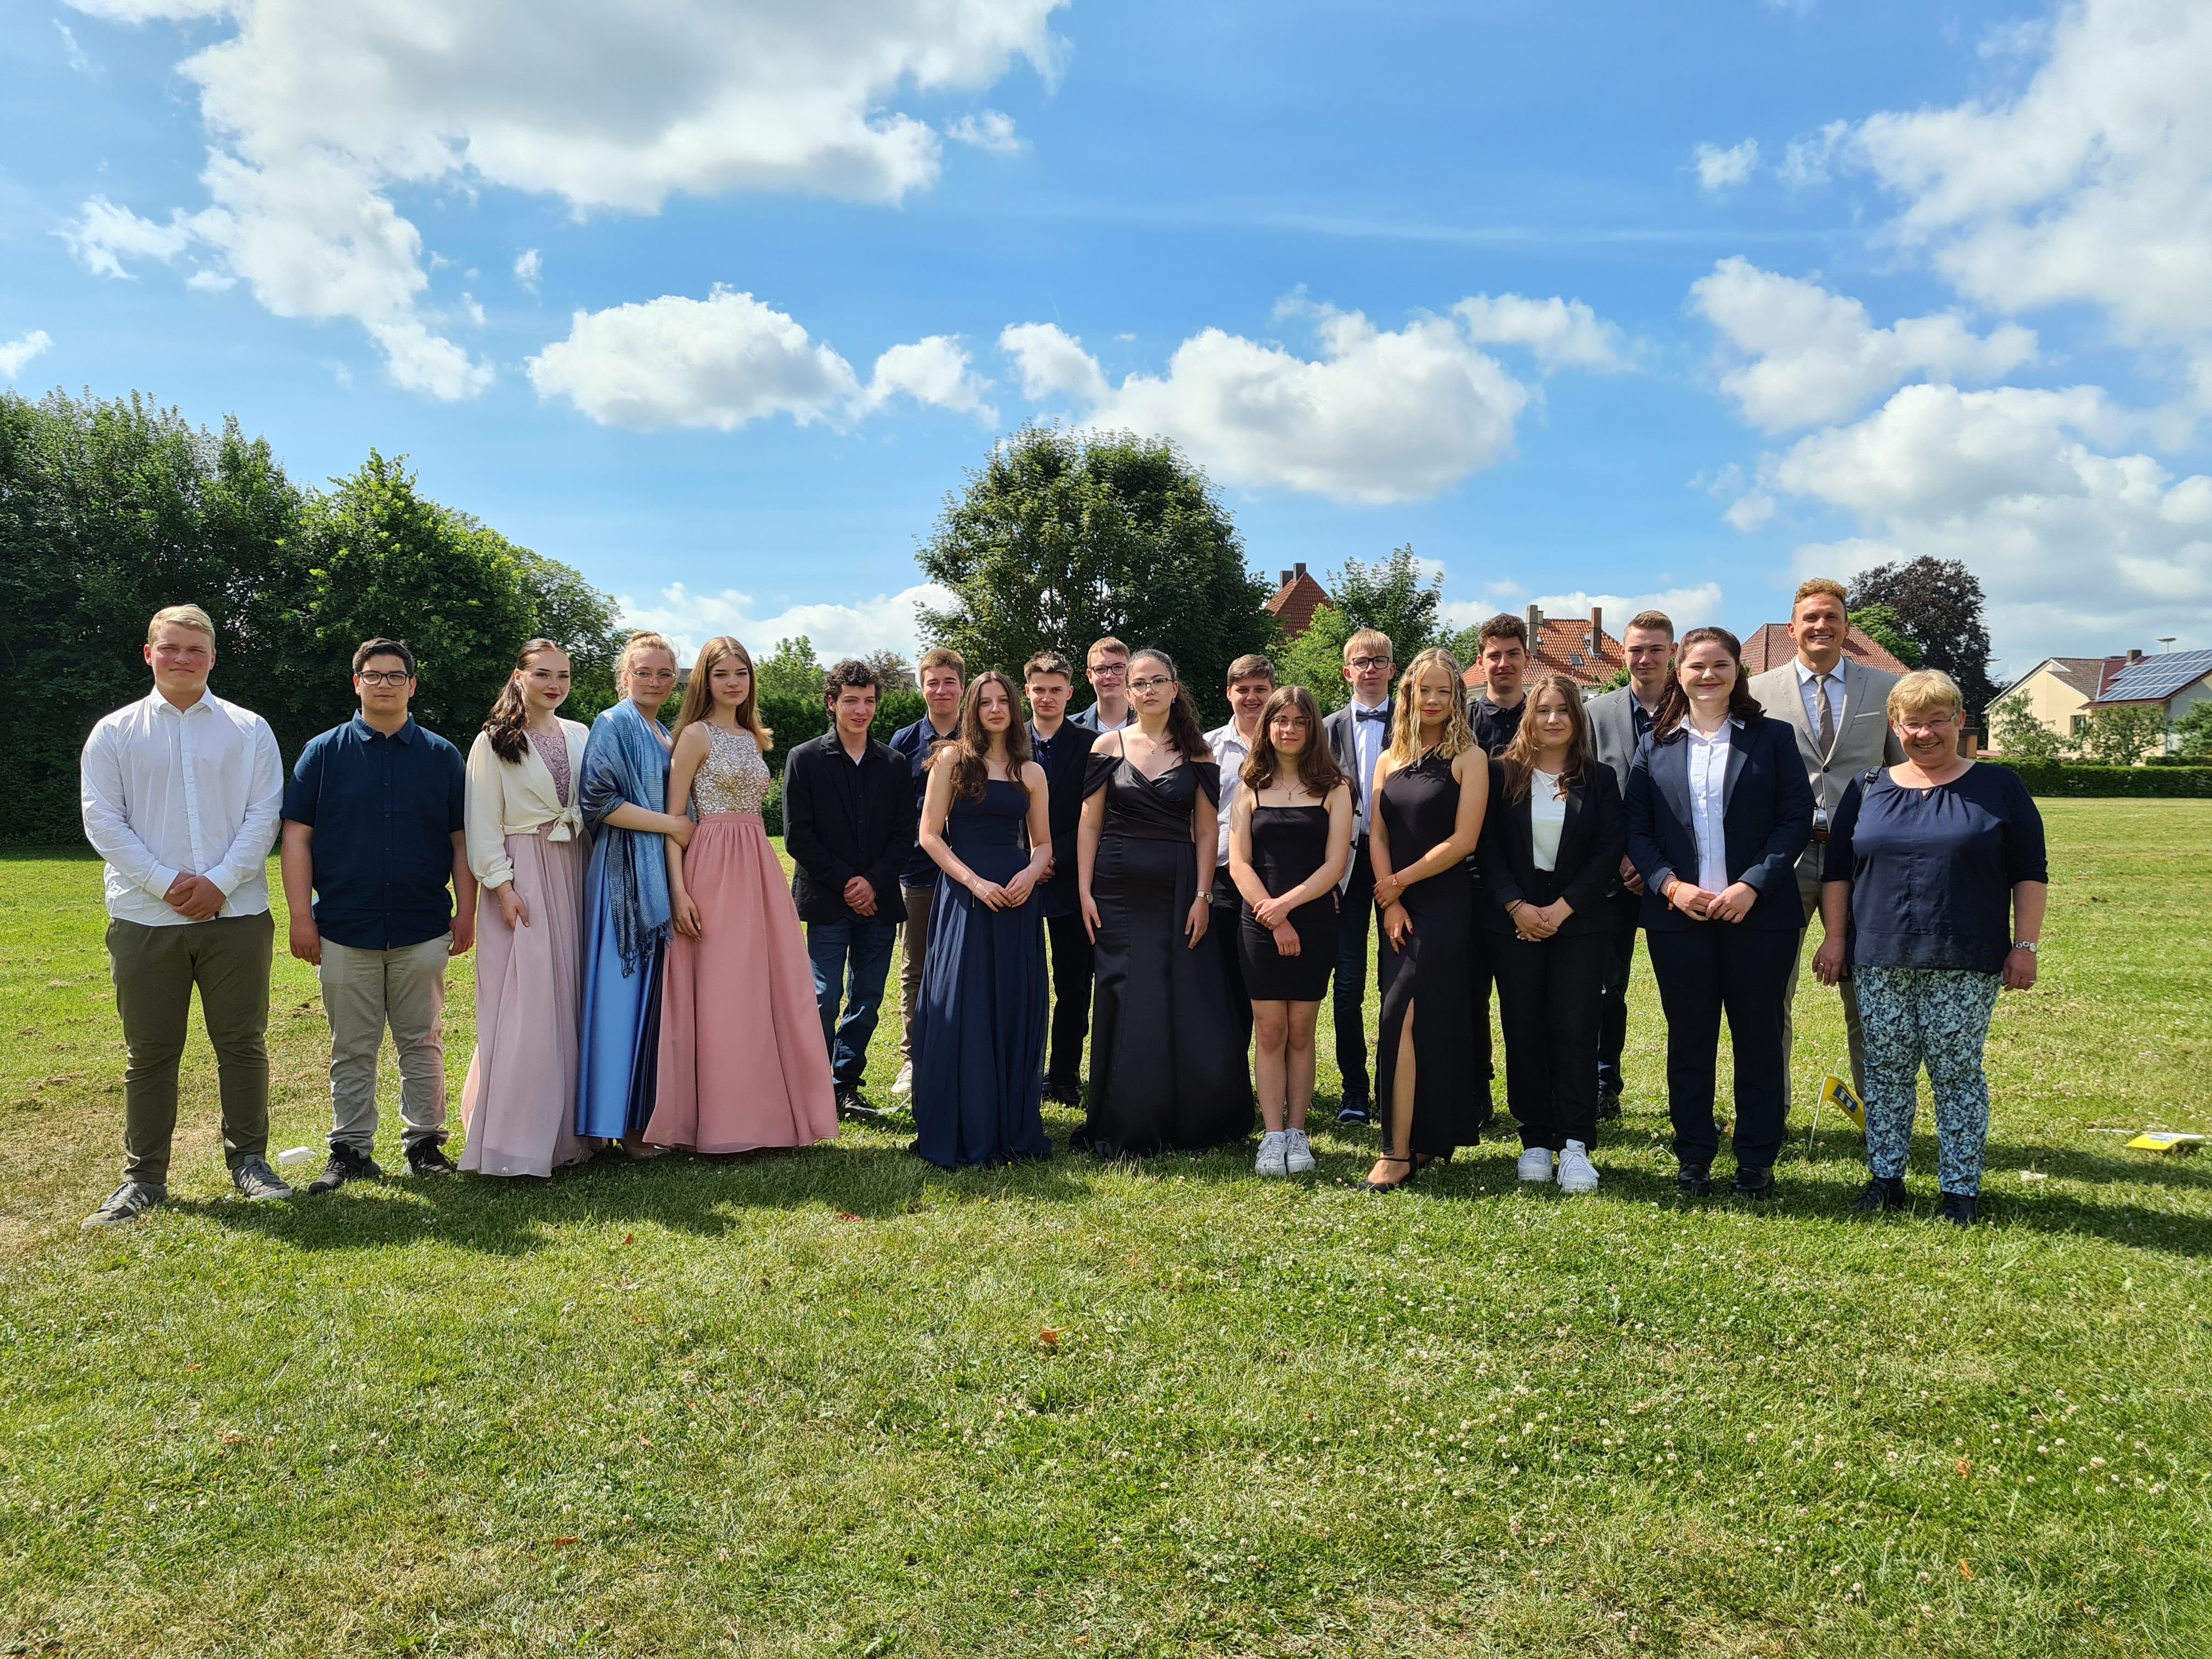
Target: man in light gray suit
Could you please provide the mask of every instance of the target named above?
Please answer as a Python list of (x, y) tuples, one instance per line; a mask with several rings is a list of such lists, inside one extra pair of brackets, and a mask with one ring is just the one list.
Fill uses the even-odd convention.
[[(1586, 709), (1597, 759), (1613, 771), (1625, 799), (1629, 773), (1640, 742), (1648, 731), (1670, 675), (1676, 630), (1670, 617), (1656, 610), (1639, 613), (1627, 623), (1621, 636), (1629, 684), (1592, 699)], [(1620, 885), (1607, 902), (1612, 910), (1612, 949), (1601, 992), (1599, 1060), (1599, 1117), (1619, 1116), (1625, 1085), (1620, 1065), (1627, 1024), (1626, 996), (1630, 981), (1644, 885), (1625, 854), (1620, 866)]]
[[(1821, 866), (1830, 822), (1850, 780), (1874, 767), (1900, 763), (1905, 757), (1888, 722), (1886, 700), (1898, 677), (1846, 659), (1844, 649), (1849, 629), (1844, 586), (1829, 578), (1814, 578), (1803, 582), (1796, 592), (1789, 632), (1797, 651), (1792, 662), (1751, 678), (1748, 689), (1768, 714), (1790, 722), (1815, 795), (1815, 825), (1812, 840), (1797, 865), (1798, 884), (1808, 924), (1819, 906)], [(1863, 1099), (1865, 1085), (1863, 1032), (1855, 986), (1848, 976), (1840, 982), (1853, 1086)], [(1785, 1015), (1784, 1060), (1790, 1061), (1794, 1034), (1790, 1016), (1802, 954), (1802, 933), (1798, 957), (1793, 958)]]

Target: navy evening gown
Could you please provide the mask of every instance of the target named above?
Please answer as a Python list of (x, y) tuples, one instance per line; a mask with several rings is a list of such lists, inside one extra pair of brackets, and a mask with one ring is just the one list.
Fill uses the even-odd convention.
[[(918, 1133), (912, 1150), (940, 1167), (993, 1164), (1052, 1154), (1041, 1115), (1043, 1059), (1048, 1024), (1043, 913), (1035, 890), (1024, 904), (994, 911), (948, 878), (938, 882), (915, 1026), (913, 1106)], [(1002, 884), (1011, 879), (1030, 858), (1021, 835), (1030, 807), (1027, 791), (1018, 783), (989, 779), (981, 800), (955, 799), (948, 813), (945, 838), (953, 852), (981, 878)]]

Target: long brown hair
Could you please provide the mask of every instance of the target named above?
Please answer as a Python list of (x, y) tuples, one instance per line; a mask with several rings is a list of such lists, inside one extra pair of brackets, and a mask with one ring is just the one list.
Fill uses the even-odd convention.
[(1568, 675), (1554, 672), (1540, 675), (1527, 687), (1522, 721), (1502, 757), (1507, 803), (1516, 805), (1527, 800), (1530, 793), (1537, 746), (1533, 738), (1530, 720), (1539, 695), (1547, 690), (1557, 690), (1565, 699), (1572, 727), (1565, 763), (1559, 775), (1563, 791), (1570, 781), (1579, 778), (1594, 758), (1587, 714), (1577, 685)]
[(1396, 689), (1388, 753), (1395, 767), (1409, 766), (1420, 757), (1419, 741), (1420, 715), (1412, 690), (1418, 678), (1429, 667), (1441, 668), (1447, 675), (1454, 690), (1444, 732), (1435, 746), (1439, 757), (1449, 761), (1476, 745), (1467, 718), (1464, 699), (1460, 691), (1463, 680), (1462, 667), (1452, 653), (1442, 647), (1431, 647), (1419, 653), (1405, 669)]
[(520, 650), (514, 671), (503, 684), (483, 726), (495, 756), (509, 763), (521, 762), (527, 745), (527, 712), (519, 677), (528, 669), (532, 657), (549, 650), (568, 655), (565, 648), (550, 638), (536, 637), (527, 641)]
[(1271, 722), (1284, 708), (1294, 708), (1305, 718), (1308, 727), (1307, 743), (1298, 757), (1297, 776), (1302, 788), (1324, 804), (1334, 788), (1348, 782), (1329, 749), (1317, 703), (1310, 690), (1300, 685), (1285, 685), (1271, 693), (1260, 714), (1257, 734), (1239, 774), (1243, 785), (1255, 792), (1273, 786), (1282, 766), (1281, 757), (1271, 738)]
[(939, 751), (950, 757), (952, 792), (955, 799), (982, 800), (988, 793), (988, 763), (993, 736), (981, 724), (980, 705), (981, 690), (994, 683), (1005, 690), (1008, 700), (1009, 724), (1004, 736), (1006, 766), (1012, 781), (1029, 790), (1021, 771), (1032, 757), (1027, 726), (1020, 714), (1019, 695), (1010, 677), (999, 670), (988, 670), (975, 677), (963, 695), (956, 738), (942, 742)]
[(1716, 626), (1703, 626), (1688, 630), (1678, 643), (1673, 660), (1673, 667), (1652, 720), (1651, 736), (1655, 744), (1668, 740), (1683, 723), (1689, 711), (1689, 697), (1680, 678), (1685, 659), (1693, 646), (1710, 641), (1721, 643), (1735, 665), (1736, 676), (1730, 690), (1728, 716), (1752, 727), (1765, 717), (1763, 707), (1750, 692), (1742, 664), (1741, 641), (1729, 630)]
[(1171, 657), (1158, 647), (1141, 647), (1128, 657), (1128, 668), (1133, 675), (1136, 662), (1147, 658), (1163, 664), (1176, 684), (1176, 694), (1167, 714), (1166, 734), (1170, 743), (1182, 761), (1211, 760), (1212, 754), (1189, 694)]
[(708, 719), (714, 707), (711, 670), (726, 658), (735, 656), (752, 675), (748, 694), (734, 712), (737, 725), (752, 734), (763, 754), (772, 747), (773, 732), (763, 724), (758, 711), (758, 674), (752, 658), (741, 642), (733, 636), (723, 635), (711, 639), (702, 647), (688, 680), (679, 712), (672, 731), (678, 737), (689, 725)]

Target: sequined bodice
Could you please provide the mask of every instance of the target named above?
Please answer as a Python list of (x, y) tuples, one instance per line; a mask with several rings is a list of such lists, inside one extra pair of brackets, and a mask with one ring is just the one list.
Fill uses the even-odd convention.
[(698, 816), (735, 812), (760, 813), (772, 776), (750, 732), (731, 732), (708, 722), (709, 753), (695, 777), (692, 793)]

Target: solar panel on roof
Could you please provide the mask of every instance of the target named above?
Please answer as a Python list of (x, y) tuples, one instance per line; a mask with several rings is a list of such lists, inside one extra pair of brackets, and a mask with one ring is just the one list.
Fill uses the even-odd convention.
[(2124, 667), (2097, 700), (2103, 702), (2163, 700), (2212, 672), (2212, 650), (2171, 653), (2144, 658)]

